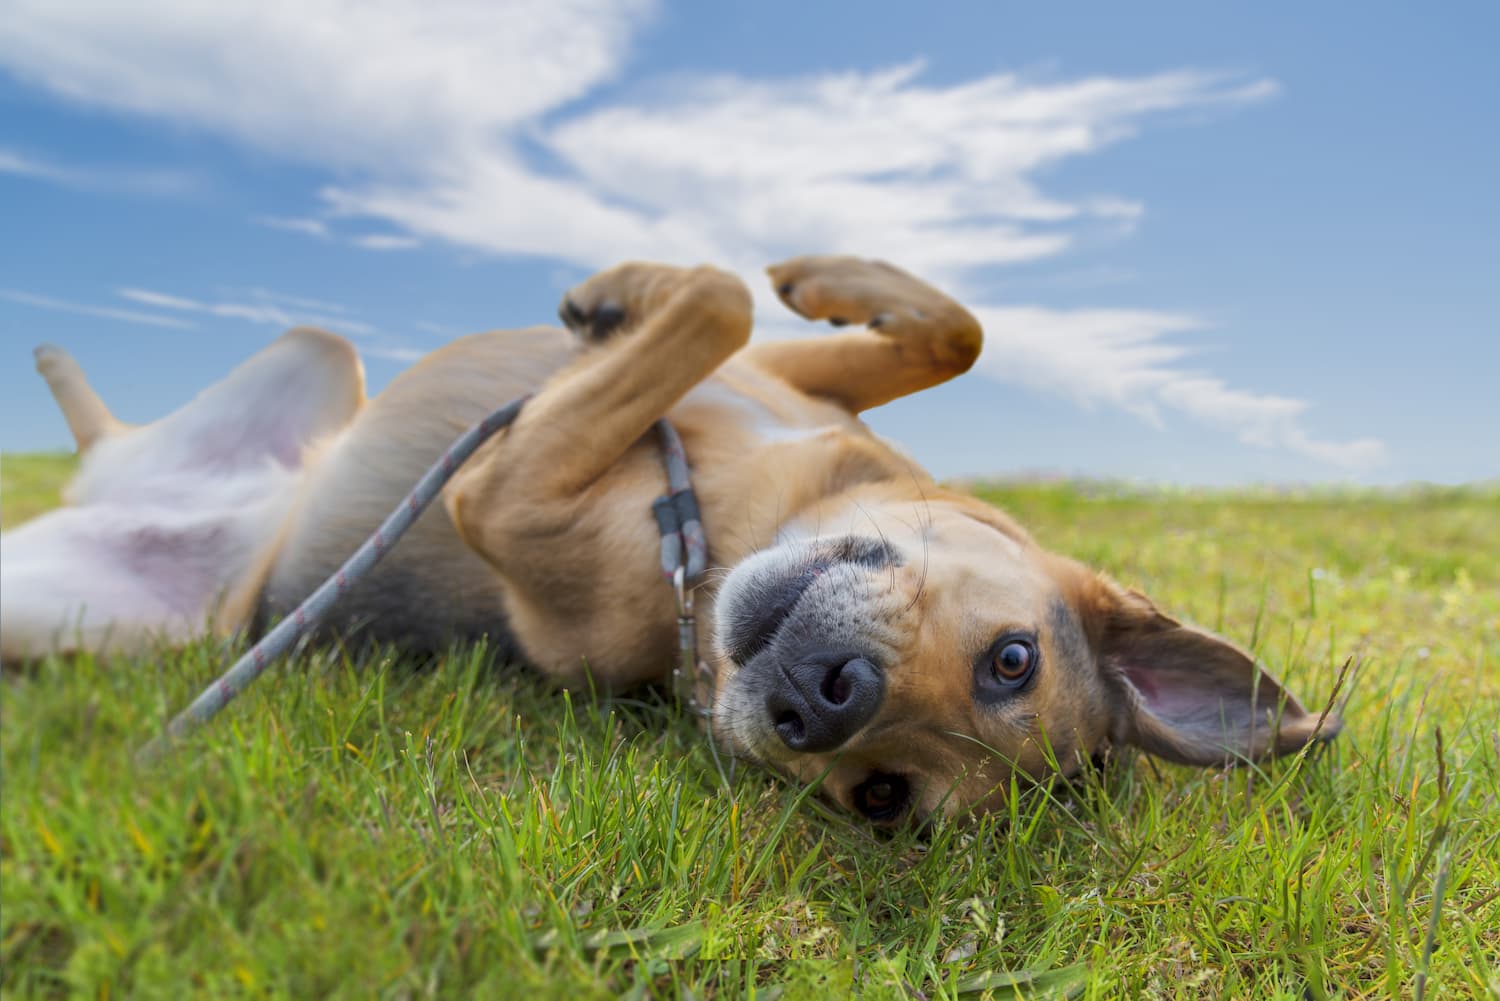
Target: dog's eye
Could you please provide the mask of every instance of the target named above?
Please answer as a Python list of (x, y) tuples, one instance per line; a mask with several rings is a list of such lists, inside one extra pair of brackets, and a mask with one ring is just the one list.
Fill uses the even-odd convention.
[(997, 680), (1006, 685), (1015, 686), (1022, 684), (1031, 674), (1037, 658), (1035, 646), (1027, 639), (1011, 639), (997, 646), (993, 655), (991, 666)]
[(1037, 662), (1042, 658), (1037, 652), (1037, 643), (1029, 636), (1010, 635), (997, 638), (984, 663), (987, 669), (990, 687), (998, 686), (1006, 692), (1012, 692), (1028, 683), (1037, 668)]
[(974, 698), (984, 705), (999, 706), (1023, 694), (1039, 670), (1042, 655), (1034, 633), (1015, 631), (1001, 635), (973, 662), (974, 680)]
[(893, 819), (900, 814), (905, 807), (910, 795), (909, 782), (902, 776), (876, 772), (853, 790), (852, 797), (857, 810), (871, 820), (884, 821)]

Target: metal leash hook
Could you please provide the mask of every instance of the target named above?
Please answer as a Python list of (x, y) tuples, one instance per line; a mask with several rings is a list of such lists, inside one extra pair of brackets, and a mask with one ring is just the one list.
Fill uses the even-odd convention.
[(678, 661), (673, 671), (673, 688), (676, 699), (691, 711), (698, 710), (696, 694), (697, 641), (693, 591), (686, 586), (686, 566), (679, 566), (674, 570), (672, 583), (677, 606), (678, 642)]
[[(686, 567), (680, 566), (673, 573), (673, 585), (678, 614), (678, 660), (672, 672), (674, 696), (681, 707), (692, 714), (705, 717), (710, 715), (709, 708), (699, 700), (700, 687), (713, 679), (712, 668), (698, 656), (697, 632), (693, 589), (686, 585)], [(709, 683), (707, 690), (711, 699), (712, 687)]]

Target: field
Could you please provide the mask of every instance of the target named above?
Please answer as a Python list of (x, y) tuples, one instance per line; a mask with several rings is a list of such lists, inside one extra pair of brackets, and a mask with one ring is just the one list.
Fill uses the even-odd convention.
[[(1020, 790), (1004, 817), (881, 836), (759, 771), (719, 759), (695, 727), (655, 693), (608, 703), (561, 695), (472, 648), (428, 664), (317, 652), (276, 668), (178, 753), (150, 770), (133, 765), (132, 752), (224, 665), (227, 652), (212, 645), (131, 661), (42, 662), (3, 679), (3, 823), (0, 828), (0, 973), (7, 996), (252, 997), (870, 997), (1492, 997), (1500, 986), (1500, 490), (1189, 493), (1060, 483), (980, 487), (1048, 543), (1149, 592), (1166, 608), (1249, 646), (1310, 705), (1341, 704), (1347, 729), (1326, 753), (1256, 768), (1206, 772), (1131, 758), (1081, 786)], [(7, 455), (0, 464), (7, 527), (55, 502), (66, 460)]]

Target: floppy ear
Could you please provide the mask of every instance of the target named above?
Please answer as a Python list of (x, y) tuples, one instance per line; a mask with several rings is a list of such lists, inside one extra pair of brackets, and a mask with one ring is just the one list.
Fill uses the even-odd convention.
[(1159, 612), (1146, 596), (1107, 584), (1095, 625), (1100, 670), (1116, 695), (1112, 735), (1117, 742), (1134, 744), (1160, 757), (1186, 764), (1213, 765), (1295, 752), (1313, 741), (1328, 741), (1341, 730), (1338, 718), (1310, 713), (1242, 650), (1212, 633), (1183, 625)]

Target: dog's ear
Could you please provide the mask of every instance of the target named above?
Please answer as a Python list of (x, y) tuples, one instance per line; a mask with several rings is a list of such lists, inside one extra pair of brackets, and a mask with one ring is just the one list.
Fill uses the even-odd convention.
[(1166, 759), (1186, 764), (1211, 765), (1295, 752), (1311, 742), (1331, 740), (1342, 727), (1338, 718), (1310, 713), (1245, 652), (1218, 636), (1180, 623), (1159, 612), (1145, 595), (1102, 581), (1087, 612), (1100, 670), (1113, 695), (1112, 737), (1116, 742), (1133, 744)]

